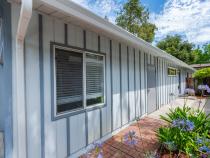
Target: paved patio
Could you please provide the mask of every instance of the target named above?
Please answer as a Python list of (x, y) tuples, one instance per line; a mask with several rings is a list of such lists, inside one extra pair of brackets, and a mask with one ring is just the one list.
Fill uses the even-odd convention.
[[(166, 123), (159, 119), (160, 114), (161, 115), (165, 115), (169, 110), (169, 108), (174, 108), (178, 106), (182, 107), (184, 103), (186, 100), (182, 99), (178, 99), (168, 105), (166, 105), (162, 107), (157, 111), (141, 119), (137, 122), (131, 125), (117, 134), (113, 136), (105, 142), (103, 144), (102, 150), (103, 158), (147, 158), (155, 157), (151, 155), (154, 155), (159, 147), (158, 141), (156, 135), (156, 130), (161, 126), (166, 125), (164, 124)], [(123, 140), (124, 135), (130, 131), (130, 130), (135, 131), (138, 139), (137, 144), (134, 146), (130, 146), (126, 144)], [(187, 101), (187, 105), (193, 108), (198, 108), (199, 106), (199, 99), (198, 99), (194, 97), (190, 97)], [(208, 101), (208, 105), (205, 106), (205, 110), (209, 111), (210, 113), (210, 101)], [(201, 101), (200, 108), (202, 108), (206, 100), (202, 99)], [(96, 157), (92, 155), (91, 158), (92, 158)]]

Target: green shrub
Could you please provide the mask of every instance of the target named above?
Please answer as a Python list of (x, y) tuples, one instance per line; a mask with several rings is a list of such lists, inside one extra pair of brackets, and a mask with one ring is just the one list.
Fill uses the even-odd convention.
[[(180, 152), (185, 153), (185, 154), (198, 157), (202, 154), (206, 154), (208, 149), (210, 155), (210, 141), (207, 141), (209, 137), (210, 125), (210, 119), (209, 115), (206, 115), (203, 111), (198, 109), (194, 110), (189, 107), (184, 106), (183, 108), (178, 107), (174, 109), (170, 109), (170, 112), (165, 116), (161, 116), (161, 118), (169, 123), (167, 127), (162, 127), (158, 129), (157, 134), (159, 140), (163, 145), (163, 147), (171, 152), (175, 152), (173, 151)], [(198, 140), (203, 140), (202, 143), (198, 143)]]
[(210, 77), (210, 68), (204, 68), (199, 70), (198, 70), (193, 74), (193, 78), (199, 79), (203, 79), (209, 77)]

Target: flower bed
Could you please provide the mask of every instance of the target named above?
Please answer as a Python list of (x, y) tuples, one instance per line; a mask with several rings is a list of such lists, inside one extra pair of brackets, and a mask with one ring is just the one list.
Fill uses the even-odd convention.
[(210, 156), (210, 132), (209, 134), (210, 128), (210, 117), (204, 113), (202, 109), (201, 110), (199, 109), (195, 110), (185, 106), (183, 108), (179, 108), (179, 107), (173, 110), (171, 109), (167, 116), (161, 116), (161, 120), (162, 119), (169, 123), (168, 126), (159, 128), (157, 132), (157, 135), (161, 144), (161, 146), (159, 150), (159, 154), (162, 155), (168, 154), (170, 157), (174, 157), (174, 155), (180, 157), (180, 155), (187, 157), (200, 157), (204, 158)]

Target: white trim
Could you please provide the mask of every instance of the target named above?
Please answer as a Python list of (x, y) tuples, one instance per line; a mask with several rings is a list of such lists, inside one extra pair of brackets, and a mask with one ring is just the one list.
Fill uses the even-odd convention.
[[(104, 98), (103, 97), (104, 102), (102, 103), (101, 103), (90, 105), (86, 108), (91, 108), (97, 106), (102, 106), (106, 104), (106, 73), (105, 75), (106, 68), (105, 59), (106, 61), (106, 56), (104, 54), (100, 54), (87, 51), (85, 51), (85, 54), (91, 54), (103, 57), (103, 62), (104, 76), (103, 75), (104, 81), (103, 79), (104, 84), (104, 88), (103, 92), (104, 90), (103, 94)], [(85, 83), (86, 81), (86, 74), (85, 76)], [(85, 95), (86, 96), (87, 96), (86, 92)], [(85, 66), (86, 67), (86, 64), (85, 62)], [(86, 61), (86, 56), (85, 59)], [(86, 89), (86, 84), (85, 87)], [(87, 69), (85, 68), (85, 70)], [(86, 98), (85, 99), (86, 101)]]
[(144, 49), (155, 56), (158, 56), (166, 59), (176, 64), (189, 69), (193, 71), (195, 71), (195, 69), (180, 60), (156, 47), (151, 45), (151, 44), (137, 37), (125, 30), (117, 26), (98, 16), (88, 10), (73, 2), (69, 0), (38, 0), (43, 4), (48, 6), (51, 8), (69, 15), (69, 16), (74, 18), (86, 24), (90, 27), (95, 28), (99, 30), (105, 34), (107, 34), (113, 37), (114, 36), (119, 39), (123, 40), (129, 43), (135, 47), (139, 49)]
[[(15, 38), (14, 45), (13, 56), (13, 60), (12, 58), (14, 64), (13, 67), (13, 83), (12, 81), (13, 89), (13, 143), (13, 158), (27, 158), (27, 146), (26, 119), (26, 115), (25, 94), (25, 77), (24, 70), (25, 72), (24, 63), (24, 41), (28, 26), (31, 18), (32, 12), (32, 0), (22, 0), (20, 13), (18, 21), (18, 25), (17, 28), (13, 28)], [(16, 27), (16, 23), (12, 23), (14, 24)]]

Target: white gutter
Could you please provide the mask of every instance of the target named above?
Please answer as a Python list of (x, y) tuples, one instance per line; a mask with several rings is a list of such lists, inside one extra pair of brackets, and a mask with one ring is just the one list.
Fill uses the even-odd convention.
[(163, 51), (147, 42), (139, 38), (119, 27), (107, 21), (88, 10), (75, 3), (70, 0), (39, 0), (46, 5), (50, 6), (50, 7), (60, 11), (60, 12), (64, 12), (73, 17), (88, 24), (108, 33), (111, 35), (127, 41), (140, 48), (143, 48), (150, 51), (147, 53), (150, 53), (156, 56), (164, 58), (182, 67), (184, 67), (194, 71), (195, 69), (180, 60), (169, 54), (164, 51)]
[(27, 145), (26, 122), (26, 115), (25, 94), (25, 85), (24, 80), (25, 82), (24, 71), (24, 40), (27, 30), (31, 18), (32, 12), (32, 0), (21, 0), (21, 8), (18, 23), (16, 35), (15, 46), (14, 58), (13, 75), (14, 79), (13, 80), (13, 91), (14, 89), (13, 98), (13, 157), (16, 158), (27, 158)]

